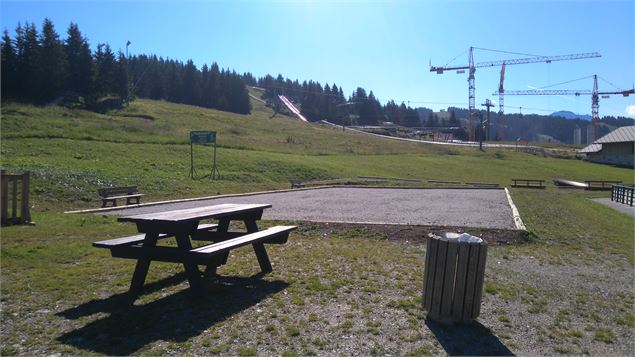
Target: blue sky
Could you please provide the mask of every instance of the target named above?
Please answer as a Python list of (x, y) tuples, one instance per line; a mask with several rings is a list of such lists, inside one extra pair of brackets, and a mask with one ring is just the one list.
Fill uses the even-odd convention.
[[(325, 1), (162, 1), (82, 1), (67, 2), (1, 1), (1, 25), (12, 33), (18, 22), (35, 22), (40, 27), (45, 16), (52, 19), (63, 38), (70, 22), (76, 22), (93, 47), (100, 42), (108, 43), (115, 49), (125, 49), (126, 40), (132, 42), (129, 48), (131, 54), (153, 54), (182, 60), (193, 59), (197, 65), (214, 62), (241, 72), (249, 71), (258, 76), (280, 73), (293, 79), (311, 79), (343, 87), (348, 96), (358, 85), (372, 91), (381, 100), (391, 99), (438, 110), (451, 105), (467, 107), (468, 98), (467, 75), (448, 72), (441, 75), (429, 72), (428, 64), (442, 66), (460, 54), (451, 64), (466, 64), (468, 46), (539, 55), (558, 55), (600, 51), (602, 58), (507, 67), (506, 90), (519, 90), (546, 86), (596, 74), (620, 88), (632, 88), (635, 82), (635, 1)], [(506, 112), (543, 113), (558, 110), (568, 110), (583, 114), (591, 113), (591, 96), (573, 97), (539, 96), (506, 96)], [(492, 94), (498, 87), (499, 68), (487, 68), (476, 71), (476, 100), (478, 105), (487, 99), (498, 100)], [(635, 117), (635, 95), (625, 98), (614, 95), (600, 101), (600, 115), (627, 115), (627, 107), (632, 106), (631, 117)], [(476, 62), (525, 57), (478, 50), (474, 53)], [(562, 89), (592, 89), (592, 78), (553, 88)], [(600, 90), (614, 90), (610, 84), (600, 80)]]

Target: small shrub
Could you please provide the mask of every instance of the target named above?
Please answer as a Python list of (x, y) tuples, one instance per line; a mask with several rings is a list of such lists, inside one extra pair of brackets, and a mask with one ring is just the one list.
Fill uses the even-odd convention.
[(291, 326), (289, 327), (287, 327), (286, 331), (288, 336), (293, 337), (299, 336), (300, 335), (300, 331), (297, 327)]
[(240, 348), (239, 351), (239, 356), (256, 356), (257, 354), (256, 348), (254, 347), (249, 347), (245, 348)]
[(614, 335), (612, 330), (609, 328), (601, 328), (597, 330), (596, 330), (594, 338), (594, 340), (603, 342), (607, 344), (612, 344), (614, 339)]

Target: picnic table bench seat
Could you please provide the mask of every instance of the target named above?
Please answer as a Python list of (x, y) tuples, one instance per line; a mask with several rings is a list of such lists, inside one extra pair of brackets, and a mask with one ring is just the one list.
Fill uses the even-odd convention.
[(102, 208), (107, 206), (108, 203), (111, 202), (113, 207), (117, 205), (117, 199), (126, 199), (126, 205), (131, 205), (133, 200), (135, 204), (139, 204), (141, 198), (145, 194), (141, 194), (136, 186), (129, 186), (127, 187), (111, 187), (98, 189), (98, 193), (102, 200)]
[(283, 244), (287, 242), (289, 233), (297, 228), (296, 226), (277, 226), (244, 235), (224, 241), (202, 246), (189, 251), (198, 255), (214, 255), (226, 252), (250, 244), (262, 243), (277, 244)]
[[(111, 249), (121, 247), (129, 246), (143, 242), (145, 234), (138, 234), (136, 235), (95, 242), (93, 244), (94, 247)], [(202, 224), (197, 227), (197, 233), (202, 233), (211, 231), (217, 228), (219, 224)], [(165, 234), (161, 234), (157, 237), (160, 239), (171, 237), (173, 235)]]
[(545, 188), (544, 184), (545, 180), (535, 179), (512, 179), (513, 183), (512, 182), (512, 187), (532, 188), (536, 188), (543, 189)]
[[(135, 244), (143, 242), (143, 234), (140, 239), (134, 236), (93, 243), (95, 247), (109, 248), (113, 257), (128, 258), (146, 258), (154, 261), (173, 262), (187, 262), (199, 265), (209, 265), (206, 274), (215, 275), (216, 266), (226, 263), (227, 253), (231, 250), (251, 244), (255, 250), (262, 272), (272, 272), (272, 267), (263, 244), (283, 244), (287, 242), (289, 233), (298, 227), (294, 226), (276, 226), (252, 233), (243, 233), (238, 237), (210, 244), (184, 251), (176, 247), (157, 246), (151, 247), (143, 247), (143, 244)], [(164, 238), (169, 235), (160, 235), (159, 238)]]

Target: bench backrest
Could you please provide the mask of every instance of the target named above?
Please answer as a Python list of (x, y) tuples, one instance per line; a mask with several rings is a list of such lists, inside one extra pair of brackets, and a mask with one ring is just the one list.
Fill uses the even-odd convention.
[(127, 187), (116, 187), (104, 188), (98, 189), (98, 194), (102, 197), (107, 197), (121, 195), (128, 195), (135, 194), (139, 193), (137, 186), (131, 186)]

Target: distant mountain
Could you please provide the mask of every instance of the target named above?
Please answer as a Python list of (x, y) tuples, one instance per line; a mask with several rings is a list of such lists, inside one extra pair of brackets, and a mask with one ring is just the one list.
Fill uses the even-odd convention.
[(570, 111), (558, 111), (551, 114), (549, 115), (552, 116), (556, 116), (563, 117), (567, 119), (580, 119), (589, 121), (592, 120), (592, 116), (588, 115), (576, 114)]

